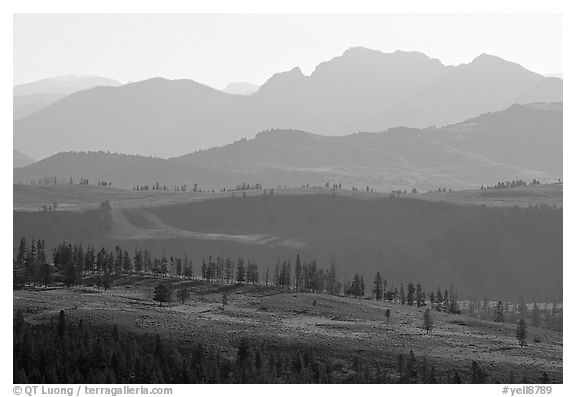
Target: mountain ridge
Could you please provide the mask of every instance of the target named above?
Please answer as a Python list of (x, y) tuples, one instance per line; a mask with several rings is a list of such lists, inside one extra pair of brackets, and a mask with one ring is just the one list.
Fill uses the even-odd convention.
[(424, 54), (408, 52), (384, 53), (378, 51), (355, 48), (319, 65), (310, 76), (305, 76), (299, 67), (273, 75), (255, 94), (245, 96), (228, 94), (191, 80), (171, 80), (156, 78), (125, 85), (78, 92), (14, 123), (15, 144), (38, 159), (63, 150), (107, 150), (157, 155), (163, 157), (179, 156), (193, 150), (222, 145), (270, 128), (291, 128), (333, 135), (346, 135), (354, 132), (382, 130), (401, 125), (418, 128), (434, 125), (448, 125), (485, 112), (500, 110), (517, 102), (562, 101), (562, 80), (541, 76), (513, 63), (491, 56), (480, 56), (470, 63), (457, 66), (446, 66)]
[(170, 186), (186, 184), (190, 186), (196, 183), (207, 188), (232, 187), (243, 182), (271, 187), (279, 186), (324, 185), (327, 181), (351, 187), (370, 186), (380, 191), (416, 187), (419, 191), (447, 187), (455, 189), (478, 187), (482, 184), (492, 184), (501, 180), (523, 179), (550, 182), (562, 177), (562, 107), (558, 104), (534, 104), (530, 105), (514, 105), (500, 112), (487, 113), (444, 128), (429, 128), (423, 129), (399, 127), (380, 132), (363, 132), (342, 136), (329, 136), (293, 129), (277, 129), (262, 131), (250, 139), (241, 139), (226, 145), (195, 151), (179, 157), (163, 158), (134, 155), (121, 155), (103, 151), (86, 153), (69, 152), (57, 154), (30, 166), (14, 171), (14, 181), (28, 182), (52, 176), (111, 180), (115, 186), (131, 187), (159, 182)]
[(123, 83), (111, 79), (95, 76), (84, 76), (67, 75), (63, 76), (58, 76), (18, 85), (13, 87), (13, 120), (15, 121), (35, 113), (47, 107), (51, 104), (73, 93), (99, 86), (119, 86)]

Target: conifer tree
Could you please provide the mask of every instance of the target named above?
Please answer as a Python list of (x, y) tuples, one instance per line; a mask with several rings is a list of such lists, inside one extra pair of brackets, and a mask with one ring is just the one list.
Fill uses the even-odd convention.
[(539, 327), (541, 324), (540, 311), (538, 306), (536, 302), (533, 305), (531, 316), (532, 321), (532, 325), (535, 327)]
[(516, 331), (516, 336), (519, 342), (520, 346), (522, 346), (522, 347), (526, 345), (527, 333), (527, 326), (525, 321), (524, 318), (521, 318), (517, 326)]
[(143, 271), (144, 269), (144, 259), (141, 251), (137, 248), (135, 249), (134, 260), (134, 270), (139, 273)]
[(16, 261), (19, 266), (20, 267), (24, 268), (27, 256), (27, 245), (26, 240), (23, 236), (20, 240), (19, 247), (17, 252)]
[(428, 334), (433, 328), (433, 323), (431, 311), (429, 308), (427, 308), (424, 313), (424, 320), (423, 318), (424, 324), (424, 328), (427, 332)]
[(303, 272), (301, 260), (299, 253), (296, 257), (295, 270), (295, 282), (294, 284), (297, 291), (301, 290), (302, 286), (301, 284), (302, 282), (302, 270)]
[(43, 264), (43, 274), (42, 279), (44, 286), (45, 290), (47, 288), (50, 283), (52, 279), (52, 271), (50, 266), (47, 262)]
[(154, 294), (153, 299), (156, 301), (160, 302), (161, 307), (163, 302), (170, 302), (172, 298), (172, 291), (168, 284), (164, 282), (159, 282), (154, 289)]
[(424, 293), (422, 289), (422, 287), (420, 283), (417, 283), (416, 288), (416, 303), (417, 307), (425, 306), (425, 298)]
[(123, 253), (123, 265), (122, 265), (124, 274), (125, 273), (129, 273), (132, 272), (132, 262), (129, 254), (127, 250), (125, 249)]
[(227, 257), (224, 262), (224, 271), (225, 275), (226, 283), (229, 284), (234, 281), (233, 280), (233, 266), (232, 261), (230, 257)]
[(26, 258), (25, 266), (26, 270), (26, 279), (28, 283), (33, 281), (35, 286), (36, 280), (38, 261), (38, 255), (36, 245), (34, 240), (32, 240), (30, 245), (30, 249), (27, 251)]
[(401, 282), (400, 289), (400, 303), (404, 305), (405, 303), (406, 305), (406, 297), (403, 284)]
[(518, 305), (518, 310), (520, 314), (520, 317), (525, 318), (527, 317), (528, 311), (526, 304), (524, 301), (523, 297), (520, 297), (520, 301)]
[(244, 261), (241, 257), (240, 259), (239, 257), (237, 265), (236, 280), (238, 283), (242, 283), (245, 282), (245, 270)]
[(184, 276), (188, 278), (192, 278), (194, 277), (193, 272), (192, 264), (189, 260), (187, 256), (185, 256), (184, 261)]
[(442, 299), (442, 293), (440, 287), (438, 287), (435, 297), (435, 303), (441, 303)]
[(326, 292), (331, 295), (336, 295), (337, 293), (338, 283), (336, 273), (336, 266), (332, 261), (330, 264), (330, 269), (327, 275), (326, 280)]
[(208, 279), (208, 267), (203, 257), (202, 262), (201, 270), (202, 274), (202, 280), (204, 280)]
[(382, 279), (381, 275), (380, 274), (378, 270), (375, 276), (373, 292), (373, 294), (375, 299), (378, 300), (382, 300), (383, 296)]
[(71, 287), (77, 283), (77, 271), (72, 257), (69, 257), (66, 266), (65, 270), (64, 283), (67, 287)]
[(176, 274), (178, 277), (182, 277), (183, 275), (183, 267), (182, 258), (176, 258)]
[(502, 301), (498, 301), (494, 309), (494, 321), (497, 322), (503, 323), (505, 321), (504, 312), (504, 305)]

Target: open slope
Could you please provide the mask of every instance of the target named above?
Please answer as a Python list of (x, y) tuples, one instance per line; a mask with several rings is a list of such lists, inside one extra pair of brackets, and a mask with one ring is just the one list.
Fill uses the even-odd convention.
[[(213, 346), (226, 357), (235, 358), (239, 339), (246, 337), (255, 343), (273, 349), (299, 348), (310, 345), (322, 359), (326, 357), (347, 364), (357, 356), (368, 367), (385, 366), (389, 382), (395, 382), (398, 355), (402, 354), (406, 358), (411, 350), (420, 364), (424, 361), (435, 366), (437, 381), (445, 384), (455, 369), (459, 371), (464, 383), (471, 382), (471, 363), (474, 359), (487, 374), (489, 383), (504, 383), (519, 382), (524, 375), (533, 383), (546, 371), (554, 382), (563, 382), (562, 333), (529, 327), (527, 347), (521, 348), (514, 337), (514, 325), (478, 320), (463, 316), (433, 312), (434, 330), (428, 335), (422, 328), (423, 308), (310, 293), (292, 293), (259, 286), (219, 285), (189, 281), (174, 281), (174, 288), (189, 287), (193, 296), (184, 304), (174, 303), (161, 307), (152, 300), (152, 289), (158, 279), (147, 277), (117, 280), (117, 285), (105, 293), (93, 287), (73, 288), (53, 288), (46, 290), (22, 290), (14, 292), (14, 310), (23, 310), (25, 322), (36, 324), (54, 320), (61, 309), (75, 321), (82, 319), (85, 324), (111, 329), (115, 323), (120, 330), (142, 334), (159, 334), (184, 346), (192, 346), (200, 342), (205, 346)], [(223, 309), (221, 305), (223, 291), (228, 293), (230, 304)], [(391, 308), (391, 317), (387, 322), (384, 311)], [(510, 380), (511, 371), (517, 379)]]

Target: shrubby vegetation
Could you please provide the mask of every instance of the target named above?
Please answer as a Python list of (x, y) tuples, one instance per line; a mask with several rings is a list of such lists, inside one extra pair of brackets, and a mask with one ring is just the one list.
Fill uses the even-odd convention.
[[(70, 319), (63, 310), (47, 324), (26, 324), (22, 311), (17, 311), (14, 316), (14, 337), (13, 382), (22, 384), (83, 383), (280, 383), (489, 383), (490, 379), (485, 371), (474, 360), (468, 369), (439, 370), (433, 363), (428, 363), (426, 358), (417, 358), (411, 350), (407, 355), (398, 354), (395, 366), (376, 361), (368, 360), (364, 356), (344, 357), (326, 357), (322, 350), (308, 346), (267, 345), (242, 336), (235, 342), (236, 350), (233, 356), (225, 355), (213, 347), (200, 344), (185, 346), (157, 335), (144, 335), (125, 332), (115, 324), (109, 328)], [(551, 383), (546, 372), (539, 379), (522, 378), (521, 383)], [(510, 383), (516, 382), (511, 371)]]

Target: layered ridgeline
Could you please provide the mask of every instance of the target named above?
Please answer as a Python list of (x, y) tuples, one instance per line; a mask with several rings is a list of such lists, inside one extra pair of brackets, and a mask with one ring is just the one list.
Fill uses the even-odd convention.
[(99, 86), (119, 86), (122, 84), (115, 80), (94, 76), (85, 76), (65, 75), (14, 86), (13, 93), (13, 116), (14, 120), (20, 119), (36, 112), (59, 100), (67, 95)]
[(395, 128), (379, 133), (359, 133), (343, 136), (324, 136), (297, 130), (271, 130), (262, 132), (252, 139), (243, 139), (228, 145), (169, 159), (98, 152), (68, 152), (55, 155), (27, 167), (14, 170), (14, 183), (27, 183), (55, 177), (59, 180), (87, 178), (93, 184), (100, 180), (112, 182), (113, 186), (129, 188), (157, 183), (170, 187), (186, 185), (190, 188), (195, 184), (205, 189), (232, 187), (242, 183), (263, 185), (264, 187), (336, 184), (363, 189), (367, 186), (379, 191), (398, 189), (434, 190), (439, 187), (457, 189), (491, 185), (499, 181), (519, 179), (552, 182), (562, 177), (562, 104), (531, 104), (527, 105), (514, 105), (501, 112), (488, 113), (447, 127), (419, 129)]
[(13, 168), (17, 168), (26, 166), (31, 164), (34, 163), (34, 159), (31, 158), (25, 154), (15, 149), (13, 149)]
[(14, 146), (36, 158), (43, 158), (61, 151), (78, 150), (109, 150), (114, 152), (147, 154), (165, 157), (181, 155), (195, 150), (225, 144), (244, 137), (253, 137), (257, 131), (275, 128), (291, 128), (323, 134), (344, 135), (362, 131), (379, 131), (398, 126), (421, 128), (451, 124), (490, 111), (497, 111), (517, 103), (562, 102), (562, 80), (536, 74), (518, 65), (493, 56), (481, 55), (468, 64), (447, 66), (418, 52), (401, 52), (387, 53), (361, 48), (351, 48), (342, 55), (319, 65), (311, 75), (305, 76), (299, 68), (274, 75), (254, 94), (246, 96), (229, 94), (190, 80), (169, 80), (157, 78), (117, 87), (100, 87), (74, 93), (42, 110), (14, 123)]

